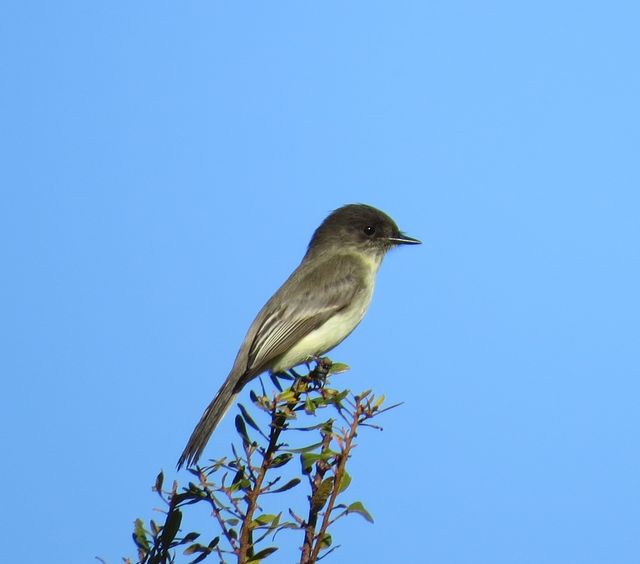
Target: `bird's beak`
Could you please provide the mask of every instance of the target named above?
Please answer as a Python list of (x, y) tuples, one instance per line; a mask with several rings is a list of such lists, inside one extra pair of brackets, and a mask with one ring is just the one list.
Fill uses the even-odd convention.
[(423, 243), (419, 240), (408, 236), (402, 233), (397, 236), (387, 238), (390, 242), (397, 245), (408, 244), (414, 245), (415, 244), (419, 244)]

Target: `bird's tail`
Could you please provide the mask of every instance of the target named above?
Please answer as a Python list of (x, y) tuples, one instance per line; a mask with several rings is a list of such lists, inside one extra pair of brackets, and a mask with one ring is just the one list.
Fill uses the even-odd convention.
[(187, 467), (191, 466), (198, 461), (212, 433), (230, 408), (238, 394), (236, 379), (229, 376), (205, 411), (195, 428), (178, 462), (177, 467), (179, 469), (186, 463)]

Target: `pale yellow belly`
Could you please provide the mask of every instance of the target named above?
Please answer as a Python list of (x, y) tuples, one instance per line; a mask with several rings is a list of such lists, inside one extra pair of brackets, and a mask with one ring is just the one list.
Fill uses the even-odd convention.
[(315, 356), (323, 355), (336, 346), (349, 335), (364, 317), (371, 298), (371, 293), (360, 303), (349, 307), (335, 314), (321, 326), (303, 338), (287, 352), (279, 358), (271, 368), (271, 372), (278, 372), (286, 370), (304, 362)]

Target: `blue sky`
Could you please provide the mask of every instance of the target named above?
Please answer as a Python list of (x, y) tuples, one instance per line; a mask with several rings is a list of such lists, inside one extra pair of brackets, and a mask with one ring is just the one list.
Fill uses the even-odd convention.
[[(640, 552), (640, 453), (638, 449), (640, 233), (638, 6), (631, 2), (182, 2), (67, 2), (5, 3), (0, 20), (0, 140), (1, 366), (0, 434), (4, 455), (0, 478), (4, 486), (3, 559), (12, 562), (90, 562), (97, 555), (112, 563), (135, 553), (129, 535), (135, 517), (150, 518), (157, 503), (149, 488), (161, 467), (172, 479), (174, 465), (197, 419), (226, 374), (252, 317), (300, 260), (312, 231), (330, 210), (348, 202), (366, 202), (388, 211), (404, 231), (425, 241), (421, 247), (399, 249), (385, 259), (370, 312), (356, 332), (331, 355), (353, 367), (345, 384), (357, 391), (369, 388), (405, 405), (387, 414), (384, 433), (364, 433), (352, 463), (351, 498), (363, 500), (377, 521), (373, 526), (354, 516), (333, 534), (342, 545), (331, 562), (432, 562), (440, 564), (637, 564)], [(230, 417), (215, 435), (227, 442), (233, 435)]]

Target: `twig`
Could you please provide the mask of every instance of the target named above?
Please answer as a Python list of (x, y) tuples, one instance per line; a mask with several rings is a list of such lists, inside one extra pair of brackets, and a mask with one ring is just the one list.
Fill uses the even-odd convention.
[(330, 521), (330, 517), (335, 505), (335, 504), (345, 472), (346, 463), (353, 447), (353, 442), (357, 435), (357, 430), (360, 423), (360, 418), (364, 413), (360, 399), (357, 395), (354, 416), (347, 435), (341, 448), (337, 467), (334, 472), (334, 478), (332, 490), (325, 510), (320, 528), (315, 538), (315, 542), (308, 561), (301, 561), (301, 564), (314, 563), (318, 560), (319, 553), (322, 548), (322, 542), (325, 537)]
[(238, 564), (246, 564), (253, 551), (252, 526), (253, 516), (257, 507), (258, 496), (262, 493), (262, 488), (267, 472), (270, 467), (273, 456), (277, 449), (277, 445), (279, 437), (285, 423), (285, 417), (278, 412), (276, 402), (274, 402), (271, 414), (272, 419), (271, 430), (269, 434), (269, 443), (264, 452), (262, 462), (254, 481), (253, 487), (246, 495), (247, 508), (244, 516), (240, 534), (240, 541), (238, 555)]
[[(319, 460), (316, 464), (316, 471), (313, 477), (309, 476), (309, 480), (311, 488), (311, 495), (309, 499), (309, 514), (304, 526), (305, 533), (300, 562), (302, 564), (312, 562), (311, 557), (313, 550), (315, 531), (319, 514), (322, 508), (315, 500), (317, 500), (317, 493), (330, 466), (325, 460)], [(329, 449), (332, 437), (332, 429), (323, 432), (323, 438), (320, 452), (325, 452)]]

